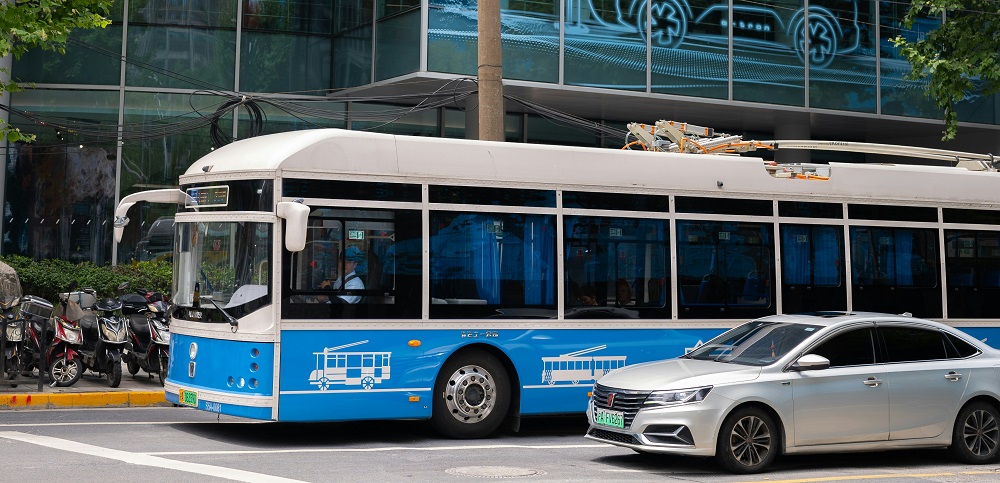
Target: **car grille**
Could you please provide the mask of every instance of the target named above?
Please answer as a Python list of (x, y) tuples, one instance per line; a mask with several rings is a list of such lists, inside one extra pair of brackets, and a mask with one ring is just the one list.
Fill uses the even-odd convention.
[[(620, 411), (624, 413), (624, 427), (629, 428), (636, 415), (649, 394), (649, 391), (633, 391), (625, 390), (603, 386), (599, 384), (595, 384), (593, 392), (593, 403), (595, 407), (608, 410)], [(613, 393), (614, 397), (611, 405), (608, 404), (609, 396)]]
[(637, 438), (630, 434), (620, 433), (596, 428), (590, 430), (588, 433), (589, 436), (602, 440), (613, 442), (628, 444), (638, 445), (642, 444)]

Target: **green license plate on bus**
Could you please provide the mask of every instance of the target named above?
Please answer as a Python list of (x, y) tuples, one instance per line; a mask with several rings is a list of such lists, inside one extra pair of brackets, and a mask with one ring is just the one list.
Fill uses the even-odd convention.
[(198, 401), (197, 392), (193, 391), (188, 391), (181, 389), (179, 391), (179, 400), (181, 404), (194, 407), (198, 407)]
[(598, 408), (594, 408), (594, 416), (595, 424), (600, 425), (624, 429), (624, 412), (607, 410)]

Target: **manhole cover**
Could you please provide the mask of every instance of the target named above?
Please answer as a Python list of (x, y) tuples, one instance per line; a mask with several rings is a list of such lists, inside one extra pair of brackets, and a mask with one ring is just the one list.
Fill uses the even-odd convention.
[(546, 474), (541, 470), (525, 468), (498, 466), (467, 466), (447, 469), (446, 473), (457, 476), (491, 478), (516, 478), (527, 477)]

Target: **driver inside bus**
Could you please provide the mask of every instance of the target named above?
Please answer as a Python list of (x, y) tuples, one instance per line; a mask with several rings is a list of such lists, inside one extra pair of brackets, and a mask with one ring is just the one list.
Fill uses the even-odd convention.
[[(327, 289), (340, 290), (343, 285), (344, 289), (352, 291), (365, 289), (365, 285), (356, 272), (358, 265), (364, 263), (366, 259), (364, 252), (356, 246), (347, 246), (344, 255), (344, 269), (341, 273), (347, 272), (347, 276), (342, 280), (340, 276), (335, 280), (323, 280), (320, 285), (320, 289)], [(351, 304), (358, 304), (361, 300), (361, 295), (338, 295), (345, 302)]]

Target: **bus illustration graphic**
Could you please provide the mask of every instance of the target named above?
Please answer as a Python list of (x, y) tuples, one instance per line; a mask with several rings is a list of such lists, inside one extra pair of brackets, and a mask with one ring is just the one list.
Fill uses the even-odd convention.
[(553, 357), (542, 357), (543, 366), (542, 377), (542, 382), (550, 385), (554, 385), (559, 382), (570, 382), (578, 385), (581, 381), (591, 383), (612, 370), (625, 366), (626, 356), (600, 356), (590, 355), (590, 353), (606, 349), (607, 345), (601, 345)]
[(390, 366), (391, 352), (342, 351), (348, 348), (368, 343), (368, 339), (334, 347), (326, 348), (319, 352), (314, 352), (316, 359), (316, 367), (309, 377), (309, 384), (316, 386), (322, 391), (328, 390), (331, 385), (358, 386), (366, 390), (370, 390), (377, 384), (390, 378)]

